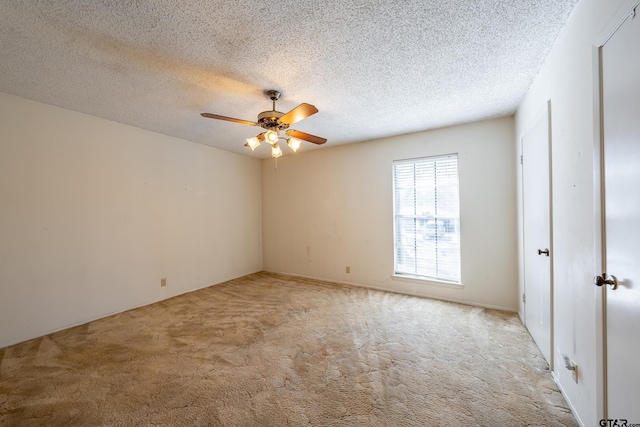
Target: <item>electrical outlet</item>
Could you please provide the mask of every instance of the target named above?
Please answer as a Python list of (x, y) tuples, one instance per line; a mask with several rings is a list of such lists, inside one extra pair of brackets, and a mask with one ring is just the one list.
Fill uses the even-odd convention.
[(161, 278), (161, 282), (160, 286), (163, 287), (165, 287), (167, 284), (167, 279), (165, 278)]
[(346, 266), (346, 273), (349, 274), (350, 274), (350, 266)]

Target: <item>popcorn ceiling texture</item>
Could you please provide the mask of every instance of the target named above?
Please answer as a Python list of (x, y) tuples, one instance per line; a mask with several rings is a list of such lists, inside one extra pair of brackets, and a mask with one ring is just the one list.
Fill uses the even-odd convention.
[(578, 425), (557, 388), (540, 353), (516, 314), (275, 274), (258, 273), (9, 347), (0, 350), (0, 426), (261, 426), (386, 426), (401, 427), (460, 426), (518, 426), (573, 427)]
[[(196, 1), (192, 0), (116, 1), (57, 0), (53, 1), (0, 1), (0, 91), (232, 151), (262, 157), (270, 155), (266, 148), (252, 153), (243, 146), (244, 139), (259, 133), (259, 128), (201, 118), (199, 113), (208, 112), (254, 121), (258, 113), (272, 108), (262, 91), (275, 88), (284, 94), (277, 110), (285, 112), (302, 102), (314, 104), (321, 112), (295, 125), (296, 129), (328, 138), (327, 146), (360, 141), (512, 114), (531, 82), (578, 0), (350, 0)], [(301, 151), (317, 148), (306, 142)]]

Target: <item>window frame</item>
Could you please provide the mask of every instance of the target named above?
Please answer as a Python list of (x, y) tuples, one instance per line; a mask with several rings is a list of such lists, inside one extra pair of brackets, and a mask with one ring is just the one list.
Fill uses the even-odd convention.
[[(457, 152), (444, 154), (424, 156), (412, 158), (392, 160), (392, 185), (393, 209), (392, 213), (393, 223), (393, 256), (394, 258), (392, 278), (404, 281), (423, 283), (428, 282), (440, 286), (459, 288), (463, 287), (462, 276), (462, 248), (460, 202), (460, 184), (459, 155)], [(398, 209), (398, 188), (396, 167), (399, 164), (416, 164), (422, 162), (436, 161), (439, 159), (445, 159), (455, 157), (455, 173), (456, 177), (457, 217), (454, 217), (457, 224), (457, 253), (458, 257), (457, 262), (458, 266), (457, 279), (406, 272), (398, 268), (399, 264), (398, 233), (398, 217), (413, 217), (417, 219), (419, 217), (428, 218), (424, 215), (412, 214), (414, 215), (399, 214)], [(414, 188), (417, 188), (414, 178)], [(418, 196), (414, 195), (414, 201)]]

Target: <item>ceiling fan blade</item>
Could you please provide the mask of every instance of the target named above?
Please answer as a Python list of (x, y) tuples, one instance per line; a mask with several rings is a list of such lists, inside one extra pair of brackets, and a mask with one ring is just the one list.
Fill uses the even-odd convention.
[(293, 124), (310, 116), (318, 112), (317, 108), (311, 104), (302, 103), (287, 113), (283, 116), (279, 118), (279, 122), (289, 125)]
[(242, 124), (254, 126), (258, 126), (259, 125), (255, 122), (228, 117), (209, 113), (201, 113), (202, 118), (203, 117), (216, 119), (228, 121), (237, 123)]
[(299, 131), (290, 129), (286, 131), (287, 135), (292, 137), (310, 142), (318, 145), (323, 144), (327, 141), (326, 139), (306, 133)]

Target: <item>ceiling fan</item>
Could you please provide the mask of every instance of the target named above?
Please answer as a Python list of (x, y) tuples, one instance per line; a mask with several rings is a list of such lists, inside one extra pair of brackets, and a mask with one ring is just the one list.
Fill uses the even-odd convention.
[[(299, 105), (286, 113), (276, 111), (275, 106), (275, 102), (280, 98), (281, 94), (278, 90), (268, 90), (264, 93), (272, 102), (272, 110), (268, 111), (264, 111), (259, 114), (256, 122), (239, 119), (208, 113), (202, 113), (201, 116), (220, 120), (229, 121), (242, 124), (261, 127), (267, 130), (252, 138), (248, 138), (246, 144), (253, 152), (264, 140), (272, 146), (272, 157), (276, 158), (281, 156), (282, 152), (278, 144), (278, 139), (285, 139), (289, 147), (295, 152), (299, 147), (302, 140), (317, 144), (324, 144), (327, 140), (323, 138), (292, 129), (288, 129), (290, 125), (302, 120), (318, 112), (315, 106), (305, 103)], [(279, 131), (283, 131), (288, 137), (281, 137)]]

